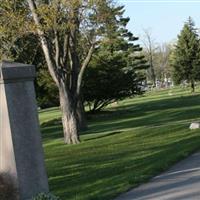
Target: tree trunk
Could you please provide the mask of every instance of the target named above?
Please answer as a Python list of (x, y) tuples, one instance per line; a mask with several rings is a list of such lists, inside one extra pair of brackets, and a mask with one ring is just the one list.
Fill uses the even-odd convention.
[(151, 72), (151, 76), (153, 83), (154, 87), (156, 87), (156, 78), (153, 64), (152, 58), (151, 57), (150, 66)]
[(193, 80), (191, 81), (191, 85), (192, 93), (196, 92), (195, 91), (195, 84)]
[(76, 144), (80, 142), (79, 137), (78, 130), (78, 126), (76, 116), (76, 106), (72, 101), (66, 91), (65, 88), (60, 88), (60, 103), (62, 114), (62, 118), (64, 137), (64, 142), (68, 144)]
[(78, 126), (79, 131), (82, 131), (87, 130), (87, 124), (86, 115), (82, 99), (80, 98), (78, 101), (77, 105), (76, 114)]

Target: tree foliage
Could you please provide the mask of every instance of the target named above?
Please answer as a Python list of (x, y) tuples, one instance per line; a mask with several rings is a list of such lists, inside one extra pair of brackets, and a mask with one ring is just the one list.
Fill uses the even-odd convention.
[(194, 83), (195, 81), (200, 79), (200, 49), (199, 38), (193, 21), (190, 17), (187, 22), (185, 24), (183, 28), (178, 37), (178, 40), (174, 50), (171, 57), (171, 64), (173, 67), (173, 77), (175, 82), (178, 83), (185, 80), (191, 83), (192, 91), (194, 91)]
[(142, 49), (139, 45), (133, 43), (139, 39), (135, 37), (134, 38), (133, 34), (126, 29), (127, 23), (129, 22), (129, 18), (121, 18), (118, 25), (112, 27), (112, 32), (106, 37), (104, 39), (103, 45), (96, 51), (95, 55), (92, 60), (89, 68), (85, 75), (83, 89), (84, 99), (87, 103), (92, 111), (96, 111), (101, 109), (107, 105), (111, 103), (129, 96), (131, 96), (142, 93), (142, 84), (145, 79), (145, 71), (148, 67), (146, 61), (141, 53)]

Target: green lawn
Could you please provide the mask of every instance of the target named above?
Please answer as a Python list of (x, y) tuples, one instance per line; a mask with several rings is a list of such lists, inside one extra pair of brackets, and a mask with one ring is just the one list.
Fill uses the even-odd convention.
[(116, 105), (110, 106), (103, 112), (98, 115), (89, 115), (89, 129), (81, 134), (82, 143), (78, 145), (64, 145), (62, 138), (62, 128), (60, 122), (60, 113), (57, 108), (48, 109), (40, 111), (40, 118), (42, 129), (47, 169), (49, 178), (50, 190), (64, 200), (111, 200), (119, 194), (151, 178), (151, 177), (168, 168), (174, 163), (195, 151), (200, 149), (200, 130), (192, 131), (188, 128), (191, 121), (200, 121), (200, 96), (197, 92), (195, 95), (190, 93), (189, 89), (176, 88), (172, 90), (166, 90), (156, 91), (149, 93), (144, 96), (125, 100), (120, 102)]

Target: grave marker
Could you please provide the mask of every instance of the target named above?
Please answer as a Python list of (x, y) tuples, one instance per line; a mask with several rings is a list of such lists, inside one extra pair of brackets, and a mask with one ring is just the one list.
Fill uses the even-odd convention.
[(34, 86), (35, 66), (4, 61), (0, 65), (0, 173), (8, 173), (13, 176), (19, 189), (20, 200), (25, 200), (30, 198), (40, 192), (48, 192), (48, 182), (44, 163), (44, 159), (38, 118)]

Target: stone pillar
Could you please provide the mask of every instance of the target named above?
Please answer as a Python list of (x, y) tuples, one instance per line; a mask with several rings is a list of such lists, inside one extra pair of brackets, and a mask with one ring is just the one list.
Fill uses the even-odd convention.
[(34, 86), (33, 82), (35, 77), (35, 66), (4, 61), (0, 65), (0, 173), (8, 173), (16, 178), (17, 184), (19, 190), (20, 200), (26, 200), (41, 192), (48, 192), (48, 182), (45, 169), (43, 152), (37, 110)]

